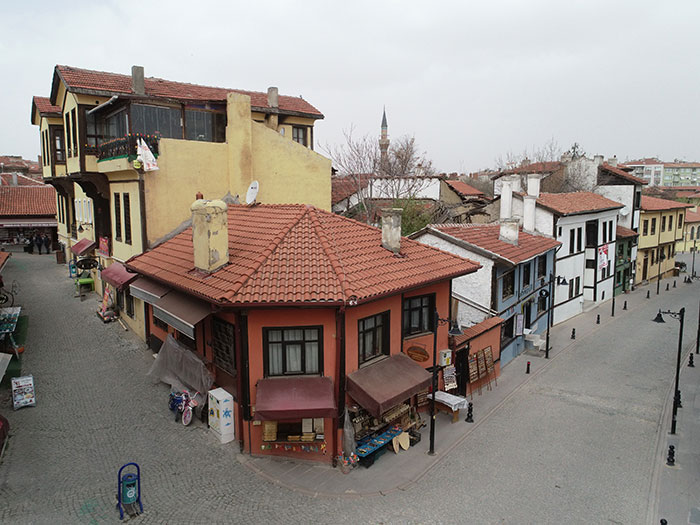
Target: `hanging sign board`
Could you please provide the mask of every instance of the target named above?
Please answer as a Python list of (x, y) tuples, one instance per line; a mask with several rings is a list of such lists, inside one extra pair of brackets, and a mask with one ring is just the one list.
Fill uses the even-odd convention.
[(469, 381), (472, 383), (478, 381), (479, 377), (476, 358), (476, 354), (470, 354), (468, 358)]
[(522, 314), (516, 314), (515, 319), (515, 335), (518, 336), (522, 336), (523, 334), (524, 315)]
[(451, 366), (446, 366), (443, 370), (444, 389), (447, 391), (457, 388), (456, 371), (454, 366), (450, 365)]
[(35, 406), (36, 404), (33, 377), (34, 376), (30, 375), (28, 376), (16, 377), (11, 379), (12, 391), (13, 407), (15, 410), (27, 406)]
[(485, 358), (487, 371), (490, 375), (494, 373), (494, 366), (492, 349), (490, 346), (486, 348), (485, 347), (484, 352)]
[(477, 362), (479, 378), (485, 377), (487, 374), (484, 352), (485, 351), (481, 350), (476, 353), (477, 358)]
[(598, 268), (601, 269), (608, 267), (608, 244), (604, 244), (598, 248)]

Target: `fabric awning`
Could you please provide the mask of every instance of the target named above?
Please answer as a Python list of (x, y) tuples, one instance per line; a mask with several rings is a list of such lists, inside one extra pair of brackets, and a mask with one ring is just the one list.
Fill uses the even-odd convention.
[(171, 291), (158, 300), (153, 306), (153, 315), (193, 339), (195, 338), (194, 328), (196, 324), (206, 317), (211, 313), (211, 309), (208, 303), (179, 292)]
[(327, 377), (297, 377), (268, 378), (260, 380), (257, 384), (255, 411), (254, 419), (263, 421), (270, 420), (274, 421), (304, 418), (311, 418), (336, 417), (337, 413), (332, 380)]
[(151, 305), (155, 304), (158, 300), (172, 290), (170, 288), (157, 282), (144, 277), (139, 277), (130, 284), (130, 291), (131, 295)]
[(127, 271), (124, 265), (115, 261), (108, 267), (101, 271), (101, 279), (105, 281), (120, 290), (138, 276), (138, 274)]
[(372, 415), (378, 418), (386, 411), (428, 387), (431, 382), (431, 375), (426, 370), (404, 354), (398, 354), (371, 365), (357, 370), (347, 376), (347, 390), (349, 395)]
[(86, 238), (79, 241), (71, 247), (71, 252), (77, 256), (81, 256), (97, 247), (97, 243), (87, 238)]

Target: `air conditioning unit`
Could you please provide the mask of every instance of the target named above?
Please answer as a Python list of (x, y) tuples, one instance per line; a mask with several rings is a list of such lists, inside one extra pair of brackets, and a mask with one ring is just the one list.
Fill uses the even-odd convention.
[(448, 366), (452, 365), (452, 352), (449, 348), (445, 350), (441, 350), (439, 354), (439, 365), (445, 367), (443, 366)]

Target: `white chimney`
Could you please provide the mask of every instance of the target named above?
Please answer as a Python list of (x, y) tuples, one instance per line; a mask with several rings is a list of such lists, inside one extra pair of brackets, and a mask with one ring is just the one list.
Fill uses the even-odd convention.
[(598, 165), (598, 166), (602, 164), (604, 159), (603, 155), (595, 155), (594, 158), (596, 165)]
[(615, 154), (613, 157), (608, 159), (607, 163), (611, 166), (616, 167), (617, 165), (617, 158)]
[(519, 227), (519, 219), (501, 219), (500, 224), (499, 240), (515, 245), (519, 244), (518, 243)]
[(531, 233), (535, 232), (535, 227), (536, 203), (537, 197), (531, 195), (527, 195), (523, 197), (523, 230)]
[(138, 66), (134, 65), (132, 68), (132, 93), (139, 95), (145, 95), (145, 84), (144, 69), (142, 66)]
[(194, 266), (198, 269), (208, 273), (213, 272), (229, 262), (228, 239), (227, 204), (220, 200), (209, 200), (198, 199), (191, 205), (192, 217), (192, 234), (194, 254)]
[(18, 176), (16, 172), (13, 172), (12, 175), (12, 186), (18, 186)]
[(382, 246), (386, 249), (396, 254), (400, 253), (401, 227), (401, 222), (402, 208), (385, 208), (381, 210), (382, 238)]
[(540, 182), (543, 174), (527, 174), (527, 194), (536, 198), (539, 198), (540, 192)]
[(276, 87), (269, 87), (267, 93), (268, 101), (268, 105), (272, 108), (278, 108), (279, 104), (278, 103), (278, 88)]
[(513, 177), (509, 176), (502, 177), (500, 204), (500, 219), (510, 219), (512, 216), (513, 185)]

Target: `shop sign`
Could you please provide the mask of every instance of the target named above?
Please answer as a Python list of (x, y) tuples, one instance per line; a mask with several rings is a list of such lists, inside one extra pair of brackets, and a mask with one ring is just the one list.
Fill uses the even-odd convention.
[(518, 336), (522, 336), (523, 334), (524, 316), (523, 314), (516, 314), (515, 319), (515, 335)]
[(110, 256), (110, 241), (109, 237), (100, 237), (99, 240), (99, 246), (98, 250), (102, 255), (106, 256)]
[(27, 406), (35, 406), (36, 404), (33, 375), (17, 377), (11, 379), (13, 404), (14, 410)]
[(430, 357), (428, 353), (423, 347), (413, 346), (407, 349), (406, 354), (413, 360), (417, 362), (423, 362), (428, 361), (429, 357)]
[(604, 244), (598, 248), (598, 269), (607, 268), (608, 264), (608, 244)]

